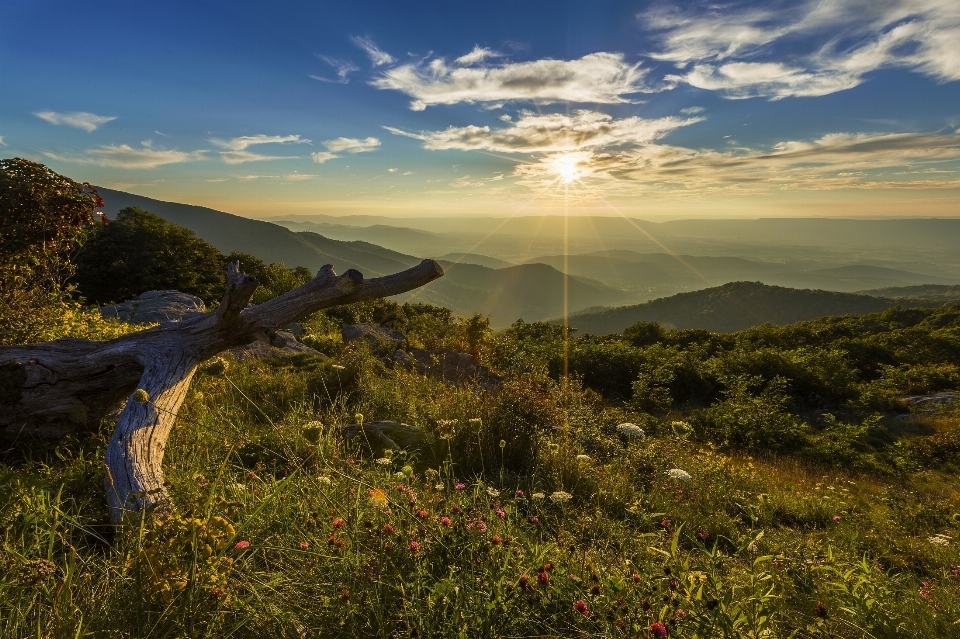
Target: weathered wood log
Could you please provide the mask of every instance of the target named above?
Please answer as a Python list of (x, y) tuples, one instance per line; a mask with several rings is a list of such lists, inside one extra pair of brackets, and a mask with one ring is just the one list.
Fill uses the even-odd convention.
[(166, 442), (192, 378), (199, 364), (223, 351), (256, 341), (274, 342), (277, 330), (320, 309), (394, 295), (420, 287), (443, 275), (441, 267), (431, 259), (419, 265), (393, 275), (367, 280), (355, 269), (338, 276), (328, 264), (309, 283), (259, 305), (247, 306), (258, 284), (255, 279), (242, 273), (235, 262), (228, 265), (227, 288), (217, 312), (161, 325), (105, 342), (66, 338), (42, 344), (0, 347), (0, 430), (8, 435), (31, 434), (54, 437), (93, 426), (127, 397), (105, 455), (105, 487), (113, 521), (120, 522), (126, 513), (169, 504), (161, 468)]

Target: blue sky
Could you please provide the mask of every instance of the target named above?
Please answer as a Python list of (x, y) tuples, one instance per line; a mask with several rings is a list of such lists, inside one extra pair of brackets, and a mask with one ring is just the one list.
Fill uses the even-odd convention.
[(753, 3), (581, 2), (118, 3), (36, 1), (0, 5), (0, 154), (40, 160), (70, 177), (162, 199), (202, 204), (246, 215), (357, 213), (393, 215), (587, 213), (658, 217), (804, 215), (959, 215), (960, 205), (960, 2), (953, 0), (762, 2)]

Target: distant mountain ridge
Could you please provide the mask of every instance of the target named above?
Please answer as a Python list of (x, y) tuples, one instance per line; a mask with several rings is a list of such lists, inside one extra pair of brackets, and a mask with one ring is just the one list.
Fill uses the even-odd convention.
[[(387, 249), (369, 242), (335, 240), (314, 232), (295, 232), (273, 223), (250, 219), (204, 207), (166, 202), (101, 187), (107, 215), (114, 216), (122, 207), (137, 206), (156, 214), (171, 222), (190, 229), (224, 253), (237, 250), (251, 254), (267, 262), (283, 262), (288, 266), (304, 266), (315, 272), (324, 264), (333, 264), (339, 273), (354, 267), (368, 278), (400, 271), (421, 262), (421, 258)], [(441, 262), (446, 270), (445, 276), (420, 289), (398, 297), (398, 301), (420, 301), (445, 306), (462, 316), (477, 312), (490, 316), (494, 327), (503, 327), (520, 318), (530, 321), (542, 320), (563, 313), (564, 276), (554, 268), (540, 264), (518, 265), (497, 269), (466, 263)], [(572, 276), (566, 285), (570, 310), (625, 302), (624, 293), (601, 283)]]
[(804, 289), (796, 289), (767, 285), (757, 282), (733, 282), (722, 286), (678, 294), (642, 304), (615, 308), (584, 311), (570, 316), (568, 323), (582, 333), (599, 334), (617, 333), (639, 321), (654, 321), (671, 328), (700, 328), (715, 332), (734, 332), (765, 323), (784, 325), (825, 316), (879, 312), (896, 305), (896, 301), (867, 295)]

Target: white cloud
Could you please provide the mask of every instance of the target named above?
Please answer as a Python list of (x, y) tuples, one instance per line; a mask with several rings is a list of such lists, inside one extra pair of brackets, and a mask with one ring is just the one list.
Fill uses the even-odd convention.
[(315, 152), (311, 154), (314, 163), (322, 164), (327, 161), (338, 158), (339, 156), (332, 153), (326, 152)]
[(386, 170), (390, 173), (394, 173), (398, 172), (399, 169), (395, 167), (391, 167)]
[(154, 149), (145, 147), (138, 149), (125, 145), (116, 145), (102, 146), (85, 151), (89, 157), (74, 158), (46, 152), (45, 156), (56, 160), (80, 164), (89, 164), (108, 167), (143, 169), (154, 168), (158, 166), (205, 159), (205, 151), (201, 150), (190, 152), (171, 150)]
[(299, 134), (295, 135), (281, 136), (269, 136), (260, 134), (253, 136), (240, 136), (229, 140), (215, 139), (209, 139), (213, 144), (234, 151), (242, 151), (253, 145), (263, 144), (284, 143), (309, 144), (311, 140), (302, 138)]
[(488, 48), (482, 48), (477, 45), (475, 45), (474, 49), (469, 53), (455, 59), (455, 63), (462, 66), (470, 66), (478, 63), (490, 58), (502, 57), (503, 55)]
[(333, 67), (337, 75), (338, 79), (334, 80), (311, 74), (309, 77), (324, 82), (336, 82), (346, 84), (349, 82), (349, 74), (360, 69), (354, 65), (348, 60), (344, 58), (339, 58), (318, 54), (317, 57)]
[(397, 90), (413, 98), (409, 108), (418, 112), (432, 105), (466, 103), (502, 103), (518, 100), (530, 101), (542, 104), (561, 102), (600, 103), (607, 104), (631, 102), (626, 96), (643, 91), (652, 91), (643, 82), (646, 72), (637, 64), (628, 64), (620, 53), (595, 53), (570, 61), (547, 59), (487, 66), (481, 65), (466, 67), (449, 66), (442, 58), (432, 60), (429, 64), (415, 63), (405, 64), (385, 71), (371, 83), (379, 89)]
[(310, 144), (310, 139), (301, 138), (300, 134), (283, 136), (271, 136), (260, 134), (252, 136), (241, 136), (227, 140), (211, 138), (209, 142), (229, 150), (220, 152), (221, 159), (228, 164), (238, 164), (253, 161), (268, 161), (290, 159), (295, 159), (299, 156), (277, 156), (257, 154), (246, 150), (250, 146), (265, 144), (283, 144), (287, 143), (304, 144)]
[(351, 38), (355, 45), (365, 51), (370, 59), (373, 66), (377, 67), (392, 63), (396, 60), (390, 54), (383, 51), (374, 43), (372, 39), (368, 37), (355, 36)]
[(3, 136), (0, 136), (0, 146), (6, 146), (6, 144), (3, 139)]
[(34, 115), (43, 120), (55, 125), (67, 125), (84, 130), (88, 132), (93, 132), (100, 126), (116, 119), (116, 116), (101, 116), (91, 113), (85, 112), (59, 113), (52, 111), (34, 112)]
[(702, 107), (698, 106), (687, 107), (679, 110), (679, 112), (684, 115), (695, 115), (703, 112), (706, 110)]
[[(761, 97), (777, 98), (824, 95), (858, 86), (869, 72), (888, 67), (907, 68), (930, 76), (941, 82), (960, 80), (960, 4), (954, 0), (807, 0), (785, 7), (733, 10), (728, 6), (715, 5), (684, 10), (660, 7), (641, 16), (646, 26), (659, 33), (660, 49), (651, 56), (674, 62), (683, 73), (670, 75), (666, 80), (717, 91), (730, 98)], [(778, 48), (791, 52), (780, 56)]]
[(424, 148), (431, 150), (483, 150), (508, 153), (551, 153), (601, 147), (646, 144), (678, 128), (698, 122), (702, 118), (684, 118), (670, 117), (648, 120), (636, 116), (620, 119), (595, 111), (580, 110), (570, 114), (539, 114), (524, 110), (516, 122), (507, 122), (508, 126), (496, 129), (485, 126), (450, 127), (443, 131), (411, 133), (391, 127), (383, 127), (392, 133), (422, 140)]
[(373, 137), (369, 137), (365, 139), (359, 139), (340, 137), (335, 139), (329, 140), (323, 142), (324, 146), (332, 153), (354, 153), (369, 152), (377, 149), (381, 144), (380, 140)]

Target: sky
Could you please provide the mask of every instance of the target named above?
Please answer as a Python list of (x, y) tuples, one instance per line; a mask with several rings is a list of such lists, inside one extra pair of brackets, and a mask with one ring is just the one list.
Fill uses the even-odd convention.
[(956, 0), (834, 0), (738, 2), (484, 1), (478, 2), (53, 2), (0, 2), (0, 155), (37, 160), (74, 179), (169, 201), (199, 204), (247, 216), (373, 214), (387, 216), (593, 214), (646, 218), (813, 216), (960, 216), (960, 3)]

